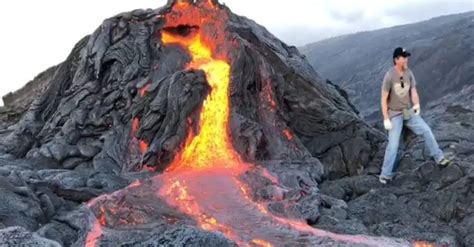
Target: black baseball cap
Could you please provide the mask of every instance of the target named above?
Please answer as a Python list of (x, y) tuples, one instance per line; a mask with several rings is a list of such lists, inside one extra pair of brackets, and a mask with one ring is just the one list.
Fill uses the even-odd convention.
[(394, 50), (393, 55), (393, 59), (400, 57), (400, 56), (407, 57), (411, 56), (411, 53), (410, 53), (405, 49), (401, 47), (398, 47)]

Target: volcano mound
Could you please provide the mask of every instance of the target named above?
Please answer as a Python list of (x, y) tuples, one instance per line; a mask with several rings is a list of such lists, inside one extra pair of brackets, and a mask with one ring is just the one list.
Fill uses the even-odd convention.
[(0, 182), (11, 188), (11, 202), (1, 214), (5, 216), (0, 226), (19, 226), (34, 233), (32, 242), (46, 238), (67, 246), (101, 246), (125, 244), (179, 246), (298, 246), (411, 245), (407, 240), (359, 235), (341, 235), (313, 228), (322, 211), (339, 212), (347, 207), (345, 201), (319, 193), (318, 184), (325, 179), (365, 173), (377, 168), (381, 153), (377, 146), (384, 142), (384, 135), (361, 120), (340, 89), (322, 80), (295, 47), (289, 47), (269, 33), (265, 28), (248, 19), (234, 14), (225, 6), (213, 0), (168, 2), (164, 7), (153, 10), (138, 10), (109, 18), (91, 35), (77, 43), (67, 60), (58, 66), (44, 92), (33, 101), (18, 123), (1, 132), (0, 148), (3, 178)]

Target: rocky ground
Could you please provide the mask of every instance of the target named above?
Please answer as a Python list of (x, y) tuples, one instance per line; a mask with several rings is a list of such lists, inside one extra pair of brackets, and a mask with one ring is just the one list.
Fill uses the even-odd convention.
[(343, 210), (339, 209), (335, 210), (328, 209), (318, 221), (315, 226), (337, 232), (352, 233), (359, 233), (423, 239), (445, 244), (449, 246), (474, 246), (474, 128), (472, 124), (474, 120), (474, 85), (467, 86), (459, 93), (450, 95), (429, 104), (422, 114), (425, 119), (432, 128), (441, 148), (455, 160), (452, 165), (446, 168), (440, 168), (430, 159), (424, 155), (424, 144), (421, 138), (409, 139), (405, 148), (399, 154), (400, 158), (395, 180), (387, 185), (381, 185), (375, 176), (367, 174), (341, 178), (323, 182), (320, 186), (322, 193), (344, 200), (347, 204)]
[[(391, 66), (391, 53), (395, 47), (402, 46), (412, 51), (409, 63), (417, 78), (422, 104), (422, 115), (432, 128), (442, 149), (453, 156), (455, 161), (453, 165), (442, 170), (425, 156), (423, 142), (420, 138), (413, 139), (413, 135), (406, 135), (405, 146), (399, 153), (400, 158), (396, 181), (386, 186), (379, 185), (375, 177), (367, 174), (377, 174), (382, 160), (382, 153), (373, 159), (373, 166), (365, 170), (363, 175), (346, 177), (347, 167), (337, 165), (341, 162), (322, 161), (330, 165), (332, 176), (320, 186), (322, 192), (345, 200), (347, 204), (347, 210), (321, 218), (322, 222), (318, 222), (319, 227), (344, 232), (379, 234), (393, 236), (410, 236), (417, 238), (444, 241), (450, 246), (472, 246), (474, 228), (472, 199), (474, 182), (472, 176), (474, 161), (474, 134), (473, 117), (474, 103), (473, 50), (472, 41), (474, 37), (472, 30), (474, 12), (458, 14), (440, 17), (417, 23), (347, 35), (321, 41), (300, 48), (315, 69), (345, 91), (364, 119), (383, 132), (379, 103), (380, 83), (386, 70)], [(378, 150), (383, 153), (384, 143)]]
[[(380, 185), (376, 178), (383, 156), (385, 137), (380, 128), (371, 126), (358, 117), (345, 92), (333, 84), (324, 82), (294, 47), (288, 47), (253, 21), (235, 15), (220, 5), (218, 9), (227, 13), (225, 40), (235, 48), (228, 54), (232, 61), (231, 114), (230, 124), (234, 148), (250, 165), (236, 177), (216, 171), (219, 176), (191, 176), (189, 193), (201, 193), (201, 184), (207, 186), (203, 194), (228, 193), (205, 200), (195, 200), (197, 206), (239, 234), (239, 239), (257, 247), (263, 243), (258, 239), (245, 239), (246, 235), (282, 238), (276, 245), (321, 246), (410, 246), (413, 241), (420, 240), (452, 246), (471, 246), (474, 240), (473, 145), (473, 87), (466, 87), (460, 97), (441, 98), (423, 113), (433, 128), (443, 148), (455, 155), (456, 163), (442, 170), (423, 155), (422, 140), (410, 138), (401, 157), (397, 178), (389, 185)], [(202, 17), (178, 27), (163, 22), (162, 17), (169, 14), (173, 1), (164, 7), (154, 10), (136, 10), (107, 19), (95, 32), (78, 43), (66, 61), (58, 66), (44, 94), (34, 100), (21, 118), (0, 118), (0, 202), (0, 245), (81, 246), (85, 244), (107, 246), (122, 244), (189, 246), (236, 246), (229, 231), (207, 231), (192, 214), (158, 193), (170, 179), (185, 177), (186, 174), (162, 173), (185, 138), (186, 126), (196, 128), (197, 109), (208, 92), (202, 70), (184, 70), (189, 57), (181, 47), (163, 45), (156, 35), (164, 29), (184, 34), (198, 28), (207, 30), (201, 19), (215, 14), (214, 1), (197, 1), (205, 11), (194, 15)], [(215, 20), (222, 20), (221, 12)], [(209, 203), (217, 198), (226, 199)]]

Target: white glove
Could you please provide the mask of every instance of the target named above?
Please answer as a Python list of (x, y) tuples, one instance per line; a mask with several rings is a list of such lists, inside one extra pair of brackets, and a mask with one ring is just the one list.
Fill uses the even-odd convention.
[(418, 104), (414, 105), (412, 108), (414, 111), (415, 115), (420, 115), (421, 109), (420, 110), (420, 105)]
[(392, 124), (390, 120), (391, 119), (387, 119), (385, 120), (384, 121), (384, 127), (385, 129), (390, 131), (392, 128)]

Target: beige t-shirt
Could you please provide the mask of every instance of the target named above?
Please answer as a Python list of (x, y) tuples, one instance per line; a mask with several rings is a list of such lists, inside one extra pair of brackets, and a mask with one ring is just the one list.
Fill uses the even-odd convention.
[(403, 111), (404, 109), (408, 109), (412, 107), (410, 89), (416, 87), (416, 81), (412, 71), (409, 69), (405, 70), (401, 76), (393, 66), (385, 75), (382, 85), (382, 91), (389, 92), (388, 105), (388, 109), (392, 111), (399, 112)]

